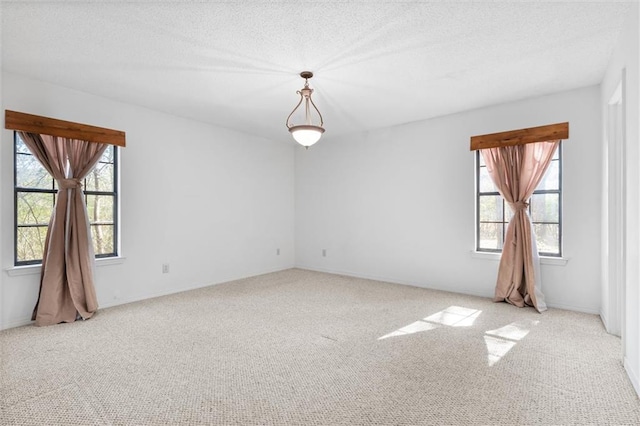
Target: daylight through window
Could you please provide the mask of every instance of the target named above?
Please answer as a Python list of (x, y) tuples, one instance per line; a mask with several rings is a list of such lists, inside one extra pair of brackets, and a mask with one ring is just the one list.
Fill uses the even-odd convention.
[[(21, 265), (41, 263), (49, 220), (53, 211), (57, 189), (57, 183), (30, 152), (18, 134), (14, 133), (15, 148), (14, 169), (15, 232), (15, 265)], [(94, 168), (83, 181), (83, 185), (94, 250), (97, 257), (108, 257), (117, 256), (117, 166), (117, 147), (110, 145)]]
[[(561, 194), (561, 143), (545, 175), (529, 200), (528, 212), (532, 222), (540, 255), (561, 257), (561, 237), (562, 233), (561, 218), (562, 199)], [(476, 155), (477, 209), (476, 216), (477, 242), (476, 251), (501, 252), (508, 223), (512, 215), (511, 210), (499, 193), (488, 172), (481, 153), (477, 150)]]

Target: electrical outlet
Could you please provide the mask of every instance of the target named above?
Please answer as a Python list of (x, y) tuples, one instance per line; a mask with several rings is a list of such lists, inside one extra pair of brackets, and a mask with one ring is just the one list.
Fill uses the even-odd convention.
[(170, 270), (169, 265), (168, 263), (163, 263), (162, 266), (162, 273), (169, 273)]
[(276, 252), (276, 256), (277, 254), (279, 257), (280, 253), (280, 248), (277, 248)]
[(326, 249), (322, 249), (322, 256), (325, 257), (327, 256), (327, 251)]

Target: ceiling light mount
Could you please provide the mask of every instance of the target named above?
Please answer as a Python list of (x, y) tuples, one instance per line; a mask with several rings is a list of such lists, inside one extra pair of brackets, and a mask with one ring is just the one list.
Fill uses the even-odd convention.
[(309, 71), (302, 71), (300, 74), (300, 76), (306, 80), (307, 80), (313, 77), (313, 72)]
[[(299, 102), (287, 118), (286, 125), (289, 131), (297, 142), (306, 148), (316, 143), (321, 137), (325, 130), (323, 127), (323, 118), (317, 107), (311, 97), (314, 90), (309, 87), (308, 80), (313, 77), (313, 72), (309, 71), (302, 71), (299, 76), (305, 79), (305, 83), (303, 88), (296, 92), (300, 97)], [(291, 123), (291, 118), (304, 100), (304, 124), (295, 125)], [(319, 126), (312, 123), (312, 111), (310, 107), (313, 107), (319, 118)]]

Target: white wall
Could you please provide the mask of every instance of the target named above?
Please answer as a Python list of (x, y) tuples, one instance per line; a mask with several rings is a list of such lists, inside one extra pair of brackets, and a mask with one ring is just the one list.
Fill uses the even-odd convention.
[[(640, 111), (640, 73), (639, 60), (640, 38), (640, 7), (634, 2), (601, 86), (601, 101), (603, 118), (607, 116), (607, 104), (624, 71), (626, 76), (623, 94), (625, 109), (624, 119), (625, 143), (625, 169), (626, 173), (624, 198), (626, 202), (625, 214), (626, 220), (624, 224), (626, 240), (623, 251), (626, 259), (624, 283), (624, 314), (622, 328), (624, 359), (624, 365), (636, 390), (640, 395), (640, 240), (640, 135), (639, 131)], [(605, 280), (603, 291), (607, 291), (607, 284)], [(602, 312), (605, 317), (612, 313)], [(603, 139), (606, 144), (606, 134)]]
[(624, 182), (626, 173), (625, 169), (624, 108), (622, 96), (624, 73), (621, 73), (619, 82), (608, 96), (609, 101), (603, 102), (602, 186), (602, 215), (601, 219), (602, 227), (602, 263), (601, 272), (602, 280), (600, 316), (608, 332), (621, 337), (622, 319), (622, 305), (624, 274), (625, 267), (624, 262), (626, 232), (624, 228), (625, 218)]
[[(2, 76), (3, 89), (2, 108), (126, 131), (127, 147), (121, 150), (121, 234), (123, 263), (98, 267), (96, 281), (99, 303), (103, 307), (292, 267), (294, 263), (294, 148), (292, 143), (276, 142), (254, 137), (33, 80), (5, 72)], [(5, 328), (27, 323), (37, 297), (38, 274), (11, 276), (5, 270), (2, 274), (1, 327)], [(3, 129), (0, 143), (1, 197), (0, 221), (2, 269), (13, 266), (13, 217), (12, 183), (12, 132)], [(162, 274), (162, 262), (170, 263), (170, 274)]]
[(570, 123), (570, 139), (563, 143), (563, 255), (570, 260), (565, 266), (542, 264), (542, 289), (549, 305), (598, 314), (600, 307), (600, 147), (601, 125), (599, 88), (595, 86), (577, 90), (486, 108), (346, 137), (324, 139), (310, 150), (296, 153), (296, 265), (300, 267), (484, 296), (493, 297), (498, 261), (472, 257), (475, 241), (474, 154), (469, 151), (470, 136), (567, 121)]
[[(4, 303), (1, 301), (7, 300), (4, 293), (4, 274), (0, 271), (0, 329), (2, 329), (4, 314)], [(4, 155), (0, 148), (0, 178), (4, 176), (4, 170), (3, 162)], [(0, 105), (3, 98), (3, 77), (1, 71), (0, 74)], [(2, 31), (0, 31), (0, 70), (2, 69)], [(4, 124), (5, 124), (3, 111), (0, 111), (0, 129), (4, 129)], [(0, 242), (5, 241), (5, 233), (2, 226), (0, 226)], [(1, 200), (0, 203), (0, 224), (2, 224), (4, 215), (3, 209), (1, 207)], [(4, 244), (0, 243), (0, 259), (3, 259), (3, 248)], [(0, 22), (2, 22), (2, 9), (3, 7), (2, 2), (0, 2)], [(0, 138), (0, 143), (2, 143), (2, 138)], [(2, 191), (4, 191), (3, 187)]]

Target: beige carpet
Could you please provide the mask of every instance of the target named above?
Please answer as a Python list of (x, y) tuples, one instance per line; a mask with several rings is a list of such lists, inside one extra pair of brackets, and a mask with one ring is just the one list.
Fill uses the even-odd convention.
[(530, 424), (640, 424), (640, 404), (622, 368), (620, 340), (605, 333), (597, 316), (554, 310), (542, 314), (485, 299), (294, 269), (103, 310), (89, 321), (42, 328), (30, 326), (1, 331), (0, 424), (158, 425), (191, 424), (301, 425)]

